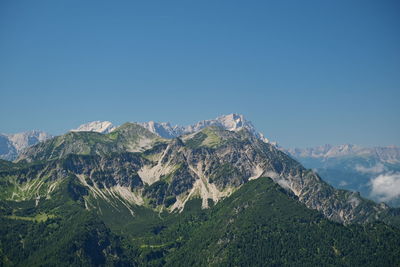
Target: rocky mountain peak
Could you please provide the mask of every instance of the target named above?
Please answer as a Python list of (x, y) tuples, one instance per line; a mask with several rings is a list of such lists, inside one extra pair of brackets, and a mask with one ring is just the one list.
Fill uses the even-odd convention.
[(111, 122), (107, 121), (95, 121), (87, 123), (86, 123), (79, 126), (78, 128), (70, 130), (73, 132), (85, 131), (89, 131), (103, 133), (109, 133), (116, 129), (116, 125), (115, 127)]
[(244, 128), (248, 130), (255, 136), (265, 142), (269, 144), (269, 140), (265, 138), (263, 134), (258, 132), (250, 121), (246, 120), (243, 115), (239, 114), (231, 113), (233, 114), (224, 115), (220, 116), (215, 119), (203, 120), (191, 125), (183, 126), (176, 125), (174, 126), (167, 122), (163, 122), (159, 123), (153, 121), (141, 123), (138, 123), (150, 131), (162, 137), (167, 138), (172, 138), (184, 135), (195, 133), (207, 127), (212, 126), (217, 126), (229, 131), (239, 131)]
[(245, 120), (243, 115), (232, 113), (234, 114), (230, 114), (219, 117), (215, 120), (220, 122), (222, 122), (221, 123), (225, 129), (231, 131), (235, 131), (243, 127), (247, 126), (250, 128), (254, 128), (254, 126), (249, 121)]
[[(153, 121), (143, 122), (135, 122), (155, 134), (163, 138), (172, 139), (181, 136), (197, 132), (209, 126), (217, 126), (229, 131), (239, 131), (244, 128), (250, 131), (255, 136), (268, 144), (269, 141), (263, 134), (258, 132), (250, 121), (246, 120), (243, 115), (234, 113), (220, 116), (215, 119), (206, 120), (200, 121), (194, 124), (185, 126), (176, 125), (172, 125), (168, 122), (157, 122)], [(102, 133), (109, 133), (118, 128), (108, 121), (95, 121), (80, 125), (77, 129), (70, 130), (73, 131), (92, 131)]]

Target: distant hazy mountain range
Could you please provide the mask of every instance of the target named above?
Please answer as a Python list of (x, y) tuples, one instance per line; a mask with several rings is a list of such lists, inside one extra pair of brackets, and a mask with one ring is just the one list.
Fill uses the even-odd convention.
[(383, 201), (393, 206), (400, 206), (400, 148), (395, 146), (366, 148), (359, 146), (346, 144), (337, 146), (327, 145), (313, 148), (299, 149), (289, 149), (284, 151), (301, 162), (305, 167), (315, 169), (321, 176), (325, 180), (336, 187), (360, 192), (364, 196), (379, 202)]
[(351, 157), (355, 156), (369, 158), (373, 158), (381, 162), (391, 164), (396, 164), (400, 163), (400, 148), (395, 146), (380, 147), (376, 147), (368, 148), (350, 144), (345, 144), (336, 146), (330, 145), (318, 146), (318, 147), (302, 149), (297, 148), (293, 149), (288, 149), (287, 152), (296, 157), (303, 158), (327, 159), (331, 158), (346, 157)]
[(41, 131), (28, 131), (30, 132), (25, 132), (13, 134), (0, 134), (0, 159), (13, 160), (17, 158), (18, 154), (26, 148), (48, 139), (52, 137), (51, 135), (45, 132)]

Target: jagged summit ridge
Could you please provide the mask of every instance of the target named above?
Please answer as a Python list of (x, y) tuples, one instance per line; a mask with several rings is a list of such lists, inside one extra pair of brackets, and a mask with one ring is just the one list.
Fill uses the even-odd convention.
[(251, 122), (245, 119), (242, 114), (231, 114), (220, 116), (215, 119), (207, 120), (203, 120), (196, 123), (192, 125), (184, 126), (177, 126), (179, 125), (172, 126), (167, 122), (158, 123), (153, 121), (140, 123), (138, 123), (152, 132), (162, 137), (167, 138), (172, 138), (187, 134), (193, 133), (210, 126), (217, 126), (221, 127), (226, 130), (231, 131), (238, 131), (242, 129), (248, 129), (251, 133), (265, 142), (267, 143), (270, 141), (261, 133), (257, 132), (255, 128)]
[[(234, 113), (220, 116), (215, 119), (203, 120), (191, 125), (184, 126), (176, 125), (172, 125), (168, 122), (157, 122), (153, 121), (143, 122), (135, 122), (151, 132), (156, 134), (161, 137), (170, 139), (184, 135), (194, 133), (200, 131), (200, 130), (210, 126), (218, 126), (230, 131), (238, 131), (242, 129), (248, 129), (254, 136), (269, 144), (269, 140), (261, 133), (257, 132), (255, 128), (251, 122), (245, 119), (243, 115)], [(77, 128), (70, 131), (90, 131), (102, 133), (109, 133), (118, 128), (108, 121), (95, 121), (81, 125)]]
[[(251, 122), (245, 119), (243, 115), (233, 113), (233, 114), (224, 115), (213, 119), (200, 121), (192, 125), (184, 126), (172, 125), (168, 122), (156, 122), (152, 121), (144, 122), (135, 122), (160, 137), (170, 139), (197, 132), (210, 126), (217, 126), (230, 131), (239, 131), (242, 129), (246, 129), (255, 136), (266, 143), (270, 141), (261, 133), (257, 131)], [(30, 131), (26, 132), (13, 134), (0, 134), (0, 159), (15, 160), (22, 151), (31, 146), (51, 138), (54, 136), (42, 131)], [(109, 121), (94, 121), (82, 124), (76, 128), (69, 131), (72, 132), (95, 132), (103, 134), (107, 134), (112, 132), (120, 126), (116, 125)]]
[(162, 122), (160, 123), (152, 121), (148, 121), (150, 122), (139, 122), (137, 123), (152, 132), (160, 136), (161, 137), (170, 139), (173, 138), (180, 136), (185, 133), (185, 131), (184, 127), (175, 125), (176, 126), (170, 126), (172, 125), (168, 122)]
[(70, 130), (73, 132), (88, 131), (103, 133), (109, 133), (116, 129), (117, 127), (112, 124), (111, 122), (107, 121), (94, 121), (92, 122), (86, 123), (79, 126), (78, 128)]

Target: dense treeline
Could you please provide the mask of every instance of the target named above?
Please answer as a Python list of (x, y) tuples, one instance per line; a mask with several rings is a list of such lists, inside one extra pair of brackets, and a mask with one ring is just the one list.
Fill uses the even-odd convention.
[(184, 212), (171, 214), (164, 212), (157, 213), (142, 207), (135, 208), (135, 215), (111, 216), (107, 211), (107, 204), (101, 205), (103, 214), (85, 210), (82, 198), (76, 197), (79, 187), (72, 177), (62, 185), (62, 189), (51, 199), (42, 201), (36, 208), (34, 202), (0, 202), (0, 256), (4, 266), (146, 266), (286, 266), (397, 266), (400, 262), (400, 231), (383, 223), (344, 226), (327, 220), (317, 212), (308, 209), (280, 187), (267, 178), (262, 178), (247, 183), (228, 198), (207, 210), (202, 210), (200, 200), (194, 199), (187, 204)]
[(322, 265), (357, 266), (363, 265), (372, 266), (394, 266), (400, 263), (400, 234), (398, 230), (381, 223), (362, 226), (358, 225), (346, 226), (326, 220), (318, 213), (308, 209), (282, 192), (280, 187), (265, 178), (263, 178), (246, 185), (240, 190), (214, 208), (211, 213), (210, 218), (194, 231), (190, 239), (175, 253), (166, 258), (168, 265), (181, 266), (187, 264), (195, 266), (260, 266), (273, 265), (318, 266)]
[(85, 210), (75, 196), (77, 184), (71, 179), (67, 179), (62, 190), (50, 201), (45, 201), (35, 209), (31, 206), (36, 204), (32, 201), (22, 202), (0, 202), (1, 215), (0, 220), (0, 243), (2, 262), (5, 266), (83, 266), (119, 265), (124, 263), (123, 253), (120, 246), (120, 239), (114, 235), (104, 223), (93, 213)]

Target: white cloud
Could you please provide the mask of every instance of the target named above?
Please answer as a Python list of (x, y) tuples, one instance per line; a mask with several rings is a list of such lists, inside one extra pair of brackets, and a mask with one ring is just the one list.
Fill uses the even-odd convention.
[(385, 167), (382, 163), (378, 163), (374, 166), (370, 167), (365, 167), (361, 165), (356, 165), (355, 168), (358, 172), (365, 173), (374, 174), (381, 173), (385, 171)]
[(389, 201), (395, 198), (396, 198), (400, 197), (400, 173), (389, 173), (385, 174), (381, 174), (375, 178), (371, 179), (370, 184), (372, 189), (371, 194), (371, 195), (376, 197), (381, 201)]
[(279, 185), (285, 189), (289, 190), (291, 189), (289, 184), (286, 180), (282, 179), (279, 179), (275, 181), (279, 184)]
[(347, 201), (354, 207), (358, 206), (360, 203), (360, 199), (358, 198), (359, 197), (353, 194)]
[(347, 182), (343, 180), (344, 181), (340, 181), (339, 186), (347, 186), (348, 184), (348, 182)]
[(284, 178), (282, 177), (277, 173), (272, 171), (269, 171), (265, 173), (264, 176), (272, 178), (274, 181), (274, 182), (278, 183), (281, 187), (287, 190), (289, 190), (293, 191), (290, 186), (289, 182)]
[(264, 176), (272, 178), (274, 180), (279, 178), (280, 177), (278, 173), (271, 171), (267, 171), (264, 175)]

